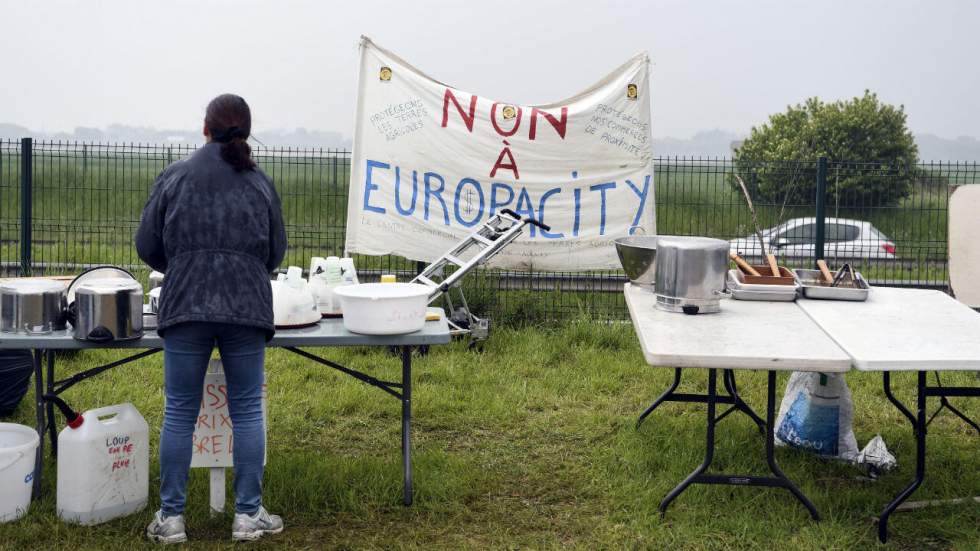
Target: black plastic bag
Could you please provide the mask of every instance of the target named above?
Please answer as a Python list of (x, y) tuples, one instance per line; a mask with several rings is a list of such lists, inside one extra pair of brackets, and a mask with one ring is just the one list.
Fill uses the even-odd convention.
[(27, 392), (33, 370), (32, 352), (28, 350), (0, 350), (0, 417), (8, 416), (12, 414)]

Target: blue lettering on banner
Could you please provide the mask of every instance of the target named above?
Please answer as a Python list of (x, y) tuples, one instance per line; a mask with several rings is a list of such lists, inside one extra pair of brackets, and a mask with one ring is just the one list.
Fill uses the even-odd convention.
[[(646, 209), (647, 200), (653, 190), (651, 173), (643, 175), (642, 185), (637, 185), (638, 178), (632, 178), (578, 186), (579, 171), (572, 171), (570, 182), (538, 192), (517, 184), (501, 182), (483, 182), (473, 177), (463, 177), (455, 182), (455, 188), (447, 187), (445, 177), (436, 171), (411, 170), (411, 185), (406, 168), (403, 181), (402, 168), (389, 163), (366, 159), (362, 210), (386, 215), (392, 205), (399, 216), (412, 217), (421, 210), (420, 219), (438, 221), (438, 214), (432, 210), (442, 208), (442, 223), (446, 226), (472, 228), (504, 208), (511, 208), (518, 214), (545, 223), (548, 216), (562, 226), (546, 231), (532, 225), (528, 231), (531, 238), (558, 239), (572, 238), (591, 233), (591, 213), (598, 207), (598, 236), (606, 235), (607, 201), (626, 201), (632, 204), (632, 197), (637, 197), (637, 206), (632, 221), (632, 227), (639, 224)], [(375, 192), (390, 184), (389, 175), (378, 172), (394, 170), (393, 199), (389, 194), (390, 189), (386, 187), (381, 200)], [(609, 195), (608, 191), (617, 189), (624, 181), (633, 194)], [(562, 199), (548, 201), (563, 193), (571, 193), (571, 201)], [(566, 206), (573, 213), (559, 212), (556, 205)], [(584, 197), (585, 191), (599, 193)], [(569, 214), (573, 214), (570, 221), (564, 222)], [(585, 222), (582, 209), (586, 209)], [(615, 231), (622, 231), (617, 224)], [(583, 231), (583, 222), (588, 225)]]
[[(644, 209), (645, 203), (649, 190), (651, 175), (645, 175), (644, 183), (642, 193), (629, 179), (625, 179), (625, 181), (635, 194), (641, 199), (635, 216), (631, 225), (636, 227), (639, 223)], [(633, 229), (631, 229), (629, 234), (633, 234)]]
[(599, 235), (605, 235), (606, 204), (606, 189), (616, 189), (616, 182), (605, 182), (607, 183), (596, 184), (589, 187), (589, 191), (599, 191), (601, 196), (600, 207), (600, 228)]
[[(456, 221), (465, 227), (472, 227), (476, 225), (482, 217), (485, 204), (483, 192), (479, 182), (471, 178), (463, 178), (458, 184), (454, 196), (454, 213)], [(461, 214), (461, 198), (464, 188), (468, 185), (474, 187), (479, 200), (479, 205), (476, 211), (476, 215), (469, 221), (464, 220)], [(465, 205), (462, 208), (468, 213), (472, 211), (472, 190), (470, 190), (464, 198)]]
[[(550, 196), (561, 192), (561, 188), (553, 188), (546, 191), (542, 196), (539, 202), (538, 217), (539, 222), (544, 223), (546, 202)], [(541, 228), (541, 235), (546, 238), (551, 239), (555, 239), (564, 238), (564, 233), (552, 233)]]
[[(573, 237), (578, 237), (580, 225), (581, 203), (581, 189), (576, 187), (574, 190), (574, 214)], [(573, 180), (577, 179), (578, 175), (578, 171), (572, 171), (571, 175)]]
[[(495, 182), (491, 184), (490, 203), (490, 208), (489, 215), (492, 216), (497, 212), (498, 207), (501, 208), (507, 207), (513, 200), (515, 194), (513, 189), (509, 184)], [(503, 189), (507, 191), (509, 195), (506, 201), (500, 202), (497, 199), (497, 189)]]
[(372, 172), (374, 168), (390, 169), (390, 164), (384, 163), (368, 159), (366, 171), (364, 196), (363, 203), (363, 207), (365, 211), (374, 212), (383, 214), (387, 211), (381, 207), (376, 207), (369, 204), (370, 194), (372, 190), (379, 189), (378, 185), (372, 183)]
[[(424, 219), (428, 222), (430, 211), (430, 198), (435, 197), (441, 205), (443, 210), (444, 220), (445, 225), (450, 226), (449, 214), (446, 203), (442, 197), (442, 193), (445, 186), (445, 181), (439, 174), (432, 172), (426, 172), (424, 175), (425, 190), (424, 213)], [(438, 180), (439, 184), (438, 188), (433, 189), (430, 183), (432, 179)]]
[(396, 166), (395, 169), (395, 206), (399, 214), (407, 216), (411, 216), (415, 211), (418, 192), (418, 181), (417, 183), (418, 174), (416, 170), (412, 170), (412, 191), (410, 208), (406, 209), (401, 206), (400, 195), (400, 185), (401, 181), (400, 174), (400, 167)]
[[(533, 208), (533, 204), (527, 191), (526, 188), (521, 188), (521, 192), (519, 195), (517, 204), (514, 210), (517, 214), (535, 219), (537, 219)], [(536, 226), (532, 225), (529, 225), (529, 231), (530, 237), (534, 237), (536, 233)]]

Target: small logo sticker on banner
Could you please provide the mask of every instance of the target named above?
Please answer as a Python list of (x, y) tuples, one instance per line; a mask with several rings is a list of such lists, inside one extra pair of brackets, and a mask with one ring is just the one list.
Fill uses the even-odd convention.
[(638, 95), (638, 89), (636, 84), (628, 84), (627, 88), (627, 92), (626, 94), (627, 98), (633, 100), (637, 99)]
[(392, 72), (391, 68), (386, 66), (381, 66), (379, 73), (379, 77), (381, 81), (386, 82), (390, 81), (392, 76)]
[(510, 120), (515, 118), (517, 111), (515, 107), (510, 105), (505, 105), (502, 110), (503, 118), (506, 120)]

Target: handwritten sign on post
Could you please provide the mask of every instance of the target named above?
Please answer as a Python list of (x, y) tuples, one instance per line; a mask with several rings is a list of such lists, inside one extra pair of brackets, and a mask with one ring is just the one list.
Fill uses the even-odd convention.
[[(202, 401), (193, 436), (193, 450), (191, 467), (233, 467), (234, 438), (231, 417), (228, 407), (228, 398), (227, 385), (221, 361), (216, 358), (210, 361), (208, 372), (205, 377)], [(263, 423), (267, 418), (267, 387), (263, 384), (262, 399)]]
[[(504, 208), (545, 223), (551, 230), (531, 226), (490, 264), (502, 268), (562, 270), (608, 269), (620, 267), (612, 241), (640, 227), (649, 235), (656, 232), (651, 137), (649, 59), (645, 53), (638, 54), (585, 91), (558, 102), (535, 105), (502, 102), (451, 87), (425, 75), (398, 56), (362, 37), (359, 79), (346, 228), (346, 251), (374, 255), (396, 254), (414, 260), (432, 262)], [(506, 79), (510, 73), (505, 66), (499, 76)]]

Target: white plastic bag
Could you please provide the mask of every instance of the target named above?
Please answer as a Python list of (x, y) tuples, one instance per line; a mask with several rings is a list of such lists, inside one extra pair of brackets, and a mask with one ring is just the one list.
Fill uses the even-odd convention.
[(842, 375), (810, 372), (794, 372), (788, 381), (776, 424), (776, 436), (778, 441), (816, 454), (823, 457), (840, 459), (855, 463), (859, 452), (853, 429), (853, 404), (850, 392)]

